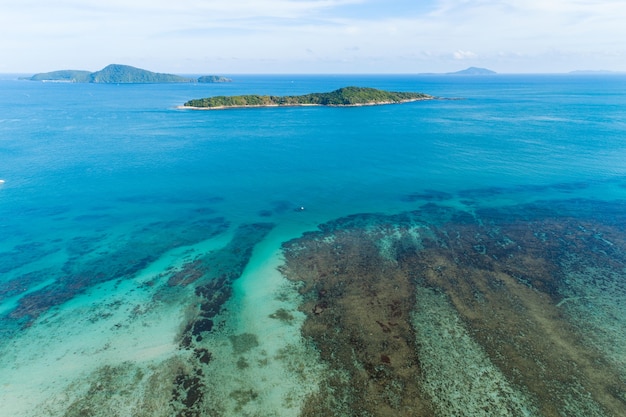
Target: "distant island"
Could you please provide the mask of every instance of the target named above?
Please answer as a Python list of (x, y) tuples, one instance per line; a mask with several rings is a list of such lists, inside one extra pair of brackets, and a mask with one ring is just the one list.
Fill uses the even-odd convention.
[(422, 93), (402, 92), (390, 92), (373, 88), (357, 87), (346, 87), (327, 93), (314, 93), (296, 96), (245, 95), (229, 96), (219, 96), (190, 100), (179, 108), (198, 109), (215, 109), (257, 107), (319, 106), (359, 106), (401, 103), (434, 99), (435, 97)]
[(496, 72), (485, 68), (474, 67), (470, 67), (461, 71), (446, 73), (448, 75), (473, 75), (471, 76), (478, 75), (492, 75), (497, 74)]
[(212, 75), (208, 76), (202, 76), (197, 79), (162, 73), (157, 73), (126, 65), (111, 64), (99, 71), (93, 72), (78, 70), (63, 70), (36, 74), (25, 79), (33, 81), (54, 82), (93, 83), (197, 83), (214, 83), (229, 82), (233, 80), (225, 77)]
[(457, 75), (474, 76), (493, 75), (497, 74), (496, 72), (485, 68), (475, 67), (468, 67), (466, 69), (454, 72), (442, 73), (421, 73), (417, 75), (452, 75), (456, 76)]

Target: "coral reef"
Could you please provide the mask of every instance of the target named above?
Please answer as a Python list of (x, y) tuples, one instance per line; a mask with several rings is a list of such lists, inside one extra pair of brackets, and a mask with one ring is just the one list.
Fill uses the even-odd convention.
[(431, 404), (416, 383), (420, 375), (420, 367), (410, 315), (415, 302), (414, 285), (411, 279), (380, 256), (379, 250), (370, 234), (358, 228), (349, 230), (336, 230), (330, 239), (325, 239), (326, 235), (309, 235), (301, 240), (293, 241), (285, 246), (286, 262), (283, 272), (292, 279), (304, 280), (302, 291), (307, 301), (301, 308), (308, 315), (301, 332), (304, 336), (313, 340), (320, 352), (321, 359), (329, 363), (329, 373), (320, 393), (310, 398), (303, 411), (303, 416), (342, 415), (366, 416), (373, 415), (432, 415)]
[[(322, 390), (309, 400), (302, 415), (324, 415), (336, 409), (335, 415), (448, 415), (484, 416), (498, 414), (558, 416), (578, 415), (605, 416), (626, 414), (624, 364), (595, 319), (595, 332), (588, 332), (581, 304), (563, 309), (567, 295), (591, 293), (581, 288), (598, 284), (587, 280), (578, 290), (568, 277), (587, 268), (604, 268), (617, 301), (626, 295), (626, 284), (620, 284), (626, 259), (626, 236), (623, 229), (623, 205), (574, 200), (476, 211), (472, 214), (431, 204), (416, 211), (393, 216), (375, 215), (355, 215), (319, 226), (320, 232), (309, 233), (284, 245), (286, 261), (282, 272), (290, 279), (303, 282), (302, 291), (308, 301), (301, 307), (307, 318), (301, 332), (316, 344), (322, 360), (332, 369)], [(612, 331), (624, 333), (624, 325), (611, 320)], [(594, 313), (610, 321), (610, 312), (601, 310)]]

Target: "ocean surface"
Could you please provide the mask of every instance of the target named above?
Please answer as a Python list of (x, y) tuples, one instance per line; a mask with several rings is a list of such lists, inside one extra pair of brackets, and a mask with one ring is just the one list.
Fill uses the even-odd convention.
[[(232, 83), (107, 85), (29, 82), (5, 74), (0, 79), (0, 417), (73, 416), (236, 416), (392, 415), (483, 416), (626, 416), (626, 77), (622, 75), (507, 75), (479, 76), (349, 75), (237, 75)], [(292, 95), (329, 91), (347, 86), (423, 92), (443, 99), (384, 106), (266, 108), (196, 111), (176, 108), (189, 99), (220, 95), (253, 94)]]

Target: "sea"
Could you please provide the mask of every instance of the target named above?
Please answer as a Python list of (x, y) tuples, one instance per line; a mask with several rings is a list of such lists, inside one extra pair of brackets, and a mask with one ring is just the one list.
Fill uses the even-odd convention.
[[(232, 75), (233, 82), (210, 84), (96, 84), (33, 82), (6, 73), (0, 76), (0, 417), (84, 416), (497, 416), (626, 416), (626, 75)], [(438, 99), (399, 104), (352, 107), (282, 107), (200, 111), (179, 108), (187, 100), (218, 95), (294, 95), (329, 91), (348, 86), (428, 93)]]

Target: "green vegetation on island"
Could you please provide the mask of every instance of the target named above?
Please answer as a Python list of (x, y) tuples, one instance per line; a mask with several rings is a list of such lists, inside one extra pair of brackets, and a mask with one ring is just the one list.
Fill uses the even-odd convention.
[(26, 79), (36, 81), (47, 81), (70, 82), (74, 82), (83, 83), (90, 82), (90, 77), (92, 73), (88, 71), (76, 70), (59, 70), (61, 71), (56, 71), (45, 73), (36, 74), (29, 78)]
[(217, 76), (203, 76), (198, 79), (184, 77), (172, 74), (157, 73), (126, 65), (112, 64), (99, 71), (93, 72), (77, 70), (63, 70), (36, 74), (26, 79), (34, 81), (89, 83), (194, 83), (196, 82), (203, 83), (212, 83), (227, 82), (232, 80), (225, 77)]
[(202, 76), (197, 79), (198, 84), (199, 83), (219, 83), (232, 82), (232, 79), (226, 77), (213, 75), (209, 75), (207, 76)]
[(90, 82), (97, 83), (182, 83), (196, 82), (193, 79), (171, 74), (157, 73), (125, 65), (112, 64), (99, 71), (92, 73)]
[(208, 109), (246, 107), (281, 106), (304, 106), (308, 105), (329, 106), (354, 106), (397, 103), (433, 99), (434, 97), (423, 93), (401, 92), (391, 92), (372, 88), (358, 87), (346, 87), (327, 93), (314, 93), (297, 96), (246, 95), (230, 96), (218, 96), (191, 100), (185, 103), (183, 107)]

